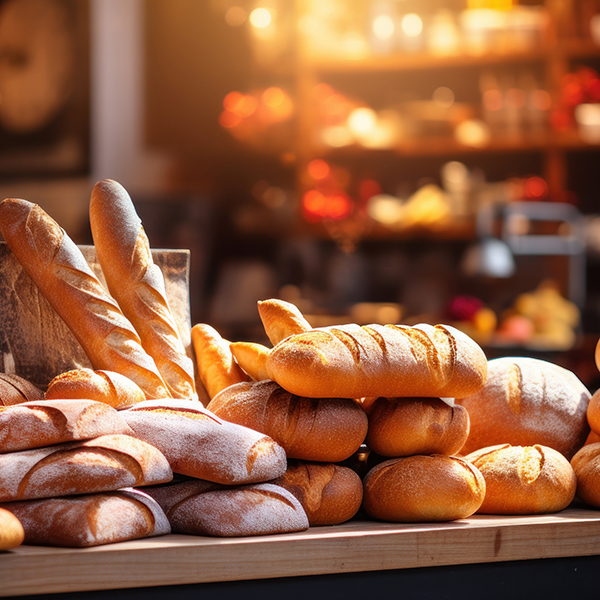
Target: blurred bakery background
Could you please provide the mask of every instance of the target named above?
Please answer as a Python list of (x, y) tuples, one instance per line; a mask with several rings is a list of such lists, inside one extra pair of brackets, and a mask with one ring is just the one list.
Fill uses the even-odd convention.
[(451, 323), (469, 332), (484, 348), (488, 356), (521, 355), (545, 358), (573, 370), (592, 390), (600, 386), (593, 350), (600, 335), (600, 40), (600, 0), (63, 0), (0, 0), (0, 197), (18, 196), (42, 205), (79, 244), (91, 244), (87, 212), (92, 183), (107, 176), (122, 183), (132, 196), (153, 247), (191, 250), (190, 294), (192, 322), (208, 322), (231, 340), (264, 341), (255, 301), (274, 296), (296, 303), (314, 326), (344, 322)]

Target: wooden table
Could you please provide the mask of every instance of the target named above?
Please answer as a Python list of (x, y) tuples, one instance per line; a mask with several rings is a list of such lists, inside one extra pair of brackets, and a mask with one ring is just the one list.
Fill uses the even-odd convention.
[(187, 590), (187, 584), (206, 584), (193, 587), (214, 591), (212, 583), (244, 581), (248, 583), (273, 579), (356, 573), (377, 573), (449, 566), (487, 564), (521, 561), (594, 557), (596, 572), (600, 564), (600, 511), (574, 506), (558, 513), (538, 516), (489, 516), (477, 515), (465, 520), (432, 524), (392, 524), (357, 520), (333, 527), (314, 527), (304, 532), (269, 536), (234, 538), (219, 538), (173, 535), (83, 549), (55, 548), (24, 546), (0, 554), (0, 596), (6, 597), (23, 595), (169, 586)]

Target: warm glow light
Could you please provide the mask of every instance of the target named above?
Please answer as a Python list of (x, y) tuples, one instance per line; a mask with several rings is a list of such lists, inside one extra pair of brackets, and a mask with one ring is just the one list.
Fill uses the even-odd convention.
[(225, 110), (220, 114), (219, 119), (219, 124), (223, 127), (229, 129), (236, 127), (240, 123), (242, 119), (237, 115), (229, 110)]
[(263, 29), (269, 26), (272, 20), (271, 14), (269, 10), (265, 8), (255, 8), (250, 14), (249, 19), (251, 24), (255, 27), (259, 29)]
[(485, 109), (489, 111), (497, 111), (501, 109), (503, 105), (503, 100), (501, 91), (497, 89), (490, 89), (483, 92), (482, 97), (482, 103)]
[(357, 135), (366, 135), (374, 129), (377, 119), (376, 113), (371, 108), (357, 108), (351, 112), (348, 118), (348, 126), (353, 133)]
[(376, 17), (373, 21), (372, 26), (373, 31), (376, 37), (382, 40), (388, 40), (393, 36), (395, 28), (394, 22), (392, 18), (388, 15), (381, 15)]
[(548, 187), (546, 182), (543, 178), (536, 176), (532, 176), (527, 179), (524, 184), (524, 194), (526, 198), (534, 199), (539, 200), (547, 196), (548, 191)]
[(234, 113), (243, 118), (246, 118), (254, 113), (258, 105), (258, 100), (250, 95), (242, 95), (238, 102), (232, 110)]
[(316, 180), (323, 180), (330, 174), (331, 170), (327, 162), (321, 159), (316, 159), (309, 162), (307, 169), (309, 176)]
[(458, 142), (467, 146), (476, 147), (485, 147), (490, 143), (491, 135), (488, 126), (482, 121), (474, 119), (464, 121), (457, 126), (455, 130), (455, 137)]
[(442, 86), (435, 89), (432, 96), (433, 101), (439, 106), (443, 108), (449, 108), (453, 105), (455, 97), (453, 92), (450, 88)]
[(244, 22), (246, 18), (246, 11), (242, 7), (238, 6), (232, 6), (225, 12), (225, 20), (228, 25), (235, 27), (241, 26)]
[(408, 13), (402, 18), (401, 25), (402, 30), (405, 35), (409, 37), (416, 37), (420, 35), (422, 31), (423, 27), (423, 23), (421, 18), (417, 14), (413, 13)]
[(279, 105), (284, 102), (285, 98), (285, 93), (281, 88), (275, 87), (270, 87), (265, 90), (262, 94), (262, 99), (265, 104), (271, 107), (275, 107)]
[(232, 111), (235, 107), (242, 97), (241, 93), (237, 91), (232, 91), (226, 95), (223, 101), (223, 107), (227, 110)]

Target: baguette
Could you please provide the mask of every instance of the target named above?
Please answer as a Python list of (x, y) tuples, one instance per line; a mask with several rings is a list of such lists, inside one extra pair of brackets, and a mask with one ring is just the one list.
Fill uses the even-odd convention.
[(172, 480), (172, 471), (165, 457), (153, 446), (134, 437), (123, 435), (105, 435), (87, 441), (73, 442), (0, 455), (0, 502), (23, 500), (111, 491), (126, 487), (151, 485), (164, 483)]
[(266, 359), (270, 349), (261, 344), (252, 342), (233, 342), (229, 344), (231, 352), (236, 362), (249, 377), (255, 381), (261, 381), (269, 378), (266, 369)]
[(12, 513), (5, 509), (0, 508), (0, 551), (9, 550), (23, 544), (25, 532), (22, 525), (18, 519)]
[(117, 301), (125, 316), (130, 320), (140, 337), (143, 348), (153, 359), (173, 398), (191, 398), (195, 396), (194, 370), (193, 362), (187, 355), (166, 297), (164, 278), (160, 268), (153, 262), (148, 239), (128, 193), (119, 183), (111, 180), (104, 180), (95, 184), (91, 196), (89, 209), (91, 230), (98, 258), (110, 293)]
[(146, 401), (120, 412), (137, 437), (154, 445), (165, 455), (174, 473), (185, 475), (221, 484), (235, 485), (272, 480), (286, 471), (286, 456), (284, 450), (269, 437), (246, 427), (224, 421), (198, 403), (190, 403), (184, 400), (171, 400), (167, 402)]
[(226, 388), (211, 400), (207, 408), (223, 420), (250, 428), (267, 435), (283, 447), (288, 458), (327, 462), (338, 462), (348, 458), (357, 451), (367, 435), (368, 419), (363, 409), (353, 400), (345, 398), (306, 398), (292, 395), (271, 380), (256, 382), (243, 382)]
[(306, 530), (309, 525), (307, 517), (302, 506), (294, 496), (284, 488), (267, 483), (262, 483), (239, 486), (227, 487), (200, 480), (191, 480), (183, 483), (151, 488), (147, 491), (158, 503), (166, 514), (174, 533), (228, 537), (278, 534)]
[(118, 434), (132, 435), (133, 431), (122, 417), (120, 413), (106, 404), (89, 400), (47, 400), (23, 403), (7, 407), (0, 407), (0, 453), (20, 451), (71, 441), (90, 439), (103, 435)]
[(153, 360), (143, 349), (138, 334), (94, 274), (79, 249), (60, 226), (38, 206), (24, 200), (8, 198), (0, 202), (0, 230), (11, 250), (44, 296), (71, 330), (87, 355), (94, 369), (104, 369), (118, 372), (133, 380), (141, 387), (148, 398), (158, 398), (170, 396)]
[(310, 324), (304, 317), (298, 308), (292, 303), (277, 299), (269, 299), (262, 301), (258, 301), (258, 312), (266, 333), (273, 346), (277, 345), (281, 341), (289, 336), (310, 331), (312, 328)]
[(171, 533), (170, 526), (165, 514), (157, 503), (147, 493), (130, 488), (117, 491), (77, 496), (11, 502), (2, 504), (2, 508), (13, 513), (22, 524), (25, 534), (23, 543), (34, 545), (72, 547), (89, 547)]
[(287, 338), (270, 350), (266, 365), (269, 377), (291, 393), (306, 397), (338, 397), (351, 398), (374, 397), (463, 397), (476, 393), (485, 383), (487, 371), (487, 359), (481, 348), (469, 337), (451, 326), (422, 324), (413, 327), (397, 325), (377, 325), (361, 326), (351, 324), (334, 327), (321, 328)]
[(43, 400), (45, 396), (44, 392), (21, 376), (13, 374), (0, 373), (0, 406), (7, 406), (35, 400)]

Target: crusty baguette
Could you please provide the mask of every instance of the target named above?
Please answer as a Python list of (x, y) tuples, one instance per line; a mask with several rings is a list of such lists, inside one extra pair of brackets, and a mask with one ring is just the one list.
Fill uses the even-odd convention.
[(81, 368), (62, 373), (51, 380), (45, 394), (46, 399), (89, 399), (105, 403), (116, 409), (121, 410), (146, 399), (144, 393), (138, 385), (131, 380), (116, 372), (103, 370), (94, 371), (87, 368)]
[(117, 301), (121, 309), (139, 334), (143, 347), (153, 359), (173, 398), (193, 398), (195, 393), (193, 361), (187, 355), (172, 313), (167, 300), (163, 275), (160, 269), (153, 261), (149, 241), (129, 195), (120, 183), (110, 180), (104, 180), (94, 184), (89, 209), (91, 230), (98, 258), (110, 293)]
[(294, 304), (278, 299), (269, 299), (262, 301), (258, 301), (258, 311), (266, 333), (273, 346), (277, 345), (281, 341), (289, 336), (310, 331), (312, 328), (310, 324), (304, 317), (300, 311)]
[(451, 326), (422, 324), (413, 327), (397, 325), (377, 325), (361, 326), (351, 324), (317, 329), (285, 339), (271, 350), (265, 364), (269, 377), (291, 393), (307, 397), (338, 397), (355, 398), (383, 396), (388, 397), (465, 397), (478, 391), (486, 381), (487, 359), (481, 348), (469, 337)]
[(266, 369), (266, 359), (269, 352), (269, 348), (261, 344), (252, 342), (230, 342), (230, 348), (231, 352), (236, 362), (249, 377), (256, 381), (264, 380), (269, 378)]
[(167, 515), (174, 533), (227, 537), (277, 534), (304, 530), (308, 528), (309, 522), (302, 506), (294, 496), (284, 488), (267, 483), (250, 484), (242, 486), (224, 486), (201, 480), (191, 480), (186, 482), (152, 488), (147, 491), (159, 504)]
[(8, 198), (0, 202), (0, 230), (13, 253), (47, 300), (75, 335), (94, 368), (116, 371), (135, 381), (144, 391), (148, 398), (158, 398), (170, 396), (153, 360), (143, 349), (138, 334), (92, 271), (79, 249), (60, 226), (38, 206), (25, 200)]
[(173, 475), (168, 462), (159, 450), (150, 444), (131, 436), (123, 435), (107, 435), (80, 442), (71, 442), (30, 450), (0, 454), (0, 502), (84, 494), (117, 490), (125, 487), (155, 485), (171, 481)]
[(338, 462), (349, 458), (362, 444), (367, 433), (368, 419), (363, 409), (353, 400), (346, 398), (307, 398), (292, 395), (271, 380), (256, 382), (244, 382), (227, 387), (211, 400), (207, 408), (223, 420), (253, 429), (269, 436), (284, 448), (288, 458), (328, 462)]
[(570, 462), (574, 470), (577, 480), (577, 488), (576, 495), (585, 503), (600, 509), (600, 442), (593, 442), (582, 447), (573, 457)]
[(24, 544), (51, 546), (78, 547), (88, 547), (148, 537), (168, 534), (171, 530), (166, 516), (155, 500), (142, 491), (130, 488), (126, 488), (118, 491), (76, 496), (31, 500), (5, 503), (1, 506), (15, 515), (22, 524), (25, 534)]
[(15, 515), (14, 515), (6, 509), (0, 508), (0, 551), (12, 549), (22, 544), (24, 540), (25, 533), (22, 525)]
[(205, 323), (196, 323), (191, 330), (191, 337), (197, 364), (198, 375), (210, 399), (222, 390), (229, 386), (249, 379), (249, 377), (236, 362), (231, 350), (229, 341), (223, 338), (215, 328)]
[(35, 400), (43, 400), (45, 396), (44, 392), (21, 376), (13, 374), (0, 373), (0, 406), (7, 406)]
[(127, 421), (136, 436), (156, 446), (166, 457), (175, 473), (228, 485), (251, 483), (271, 480), (286, 471), (286, 456), (284, 450), (268, 436), (243, 426), (224, 421), (205, 408), (198, 402), (192, 403), (174, 399), (166, 402), (156, 401), (145, 401), (118, 413)]
[(122, 417), (118, 411), (104, 403), (88, 400), (61, 399), (53, 400), (33, 401), (6, 407), (0, 407), (0, 453), (26, 450), (70, 441), (90, 439), (103, 435), (118, 434), (132, 435), (133, 431)]

